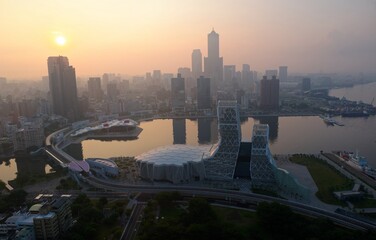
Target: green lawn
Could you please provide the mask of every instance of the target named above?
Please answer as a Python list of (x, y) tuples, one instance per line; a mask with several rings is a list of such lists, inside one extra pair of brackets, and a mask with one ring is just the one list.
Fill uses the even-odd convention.
[(352, 189), (353, 185), (352, 181), (344, 176), (331, 166), (322, 160), (312, 156), (304, 155), (295, 155), (290, 158), (291, 162), (299, 164), (306, 166), (311, 175), (315, 182), (318, 188), (318, 193), (317, 191), (316, 196), (322, 201), (329, 204), (339, 205), (343, 205), (343, 203), (335, 198), (332, 191), (348, 190)]
[(356, 208), (376, 208), (376, 199), (368, 198), (363, 198), (365, 199), (356, 200), (352, 200), (351, 203), (355, 205), (353, 206)]

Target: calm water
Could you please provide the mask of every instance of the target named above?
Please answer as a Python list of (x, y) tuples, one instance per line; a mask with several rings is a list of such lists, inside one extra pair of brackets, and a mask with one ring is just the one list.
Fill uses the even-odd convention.
[[(333, 126), (328, 126), (318, 117), (266, 117), (268, 118), (257, 119), (249, 118), (244, 120), (241, 125), (242, 131), (242, 139), (249, 142), (251, 138), (251, 131), (254, 123), (267, 123), (270, 127), (270, 146), (273, 153), (319, 153), (321, 149), (322, 151), (340, 150), (359, 150), (360, 153), (368, 158), (371, 165), (376, 167), (376, 117), (362, 118), (335, 118), (345, 124), (345, 127)], [(106, 142), (95, 140), (86, 140), (82, 142), (82, 150), (77, 157), (82, 156), (85, 158), (94, 157), (135, 156), (144, 152), (160, 146), (175, 144), (187, 144), (191, 145), (208, 144), (214, 143), (218, 140), (217, 129), (217, 123), (215, 119), (183, 120), (177, 120), (167, 119), (141, 123), (140, 126), (144, 129), (137, 140), (127, 141), (116, 141)], [(76, 148), (81, 149), (80, 144)]]
[[(331, 90), (329, 93), (330, 95), (335, 96), (340, 98), (344, 97), (349, 100), (357, 101), (361, 101), (365, 103), (371, 103), (374, 98), (376, 99), (376, 82), (373, 83), (360, 85), (359, 85), (349, 88), (344, 88)], [(376, 106), (376, 100), (374, 100), (373, 105)]]
[[(337, 117), (336, 119), (346, 125), (344, 127), (334, 126), (328, 126), (318, 117), (271, 117), (259, 119), (248, 118), (242, 120), (241, 126), (242, 130), (242, 137), (244, 141), (250, 141), (252, 128), (255, 122), (267, 123), (270, 127), (270, 145), (273, 153), (319, 153), (320, 151), (343, 150), (358, 150), (360, 154), (368, 158), (369, 164), (376, 168), (376, 116), (365, 118), (345, 118)], [(108, 141), (86, 140), (79, 144), (71, 145), (67, 151), (79, 159), (93, 157), (135, 156), (160, 146), (175, 144), (184, 144), (195, 145), (215, 143), (218, 139), (216, 119), (200, 119), (196, 120), (168, 119), (143, 122), (139, 125), (144, 129), (137, 140), (121, 141)], [(351, 88), (337, 89), (330, 91), (331, 96), (344, 97), (348, 99), (370, 103), (376, 94), (376, 83), (352, 87)], [(18, 161), (11, 159), (8, 163), (2, 162), (0, 166), (0, 179), (6, 181), (14, 179), (17, 171), (29, 173), (36, 172), (48, 172), (45, 165), (37, 165), (32, 172), (26, 172), (33, 167), (26, 161)]]

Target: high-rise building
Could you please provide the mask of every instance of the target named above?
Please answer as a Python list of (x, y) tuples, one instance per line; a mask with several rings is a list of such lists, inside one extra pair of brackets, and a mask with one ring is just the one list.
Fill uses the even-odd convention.
[(286, 66), (280, 66), (279, 69), (279, 80), (282, 82), (286, 82), (288, 78), (288, 67)]
[(279, 79), (277, 79), (274, 75), (271, 80), (266, 78), (268, 77), (264, 76), (262, 80), (260, 82), (260, 108), (266, 110), (277, 110), (279, 107)]
[(203, 73), (202, 68), (202, 54), (200, 50), (201, 49), (194, 49), (192, 53), (192, 71), (193, 79), (195, 79), (199, 78), (202, 74)]
[(69, 62), (67, 57), (59, 56), (55, 57), (48, 57), (48, 65), (49, 81), (50, 91), (52, 99), (53, 112), (58, 115), (64, 116), (65, 117), (72, 121), (76, 120), (78, 116), (77, 105), (78, 100), (77, 95), (76, 77), (75, 70), (72, 66), (69, 66)]
[(161, 83), (162, 78), (162, 74), (161, 70), (153, 70), (152, 78), (153, 82), (153, 85), (160, 85)]
[(90, 77), (88, 81), (88, 87), (89, 97), (98, 101), (102, 100), (103, 96), (103, 92), (101, 86), (101, 79), (98, 77)]
[(172, 78), (171, 81), (171, 98), (172, 110), (175, 111), (184, 111), (185, 107), (185, 83), (184, 78), (181, 77), (181, 74), (178, 74), (176, 78)]
[(210, 91), (211, 85), (211, 80), (210, 78), (206, 78), (202, 76), (199, 76), (201, 77), (197, 79), (197, 109), (210, 109), (211, 107), (211, 89)]
[(236, 66), (234, 65), (224, 65), (224, 81), (227, 83), (232, 83), (234, 78), (236, 77)]
[(112, 82), (107, 84), (107, 98), (111, 100), (117, 100), (117, 99), (119, 92), (117, 86), (118, 85), (114, 82)]
[(250, 66), (247, 64), (243, 64), (242, 69), (241, 79), (241, 83), (242, 89), (243, 89), (247, 92), (245, 93), (251, 93), (255, 91), (253, 91), (254, 85), (254, 76), (253, 71), (250, 70)]
[(194, 87), (192, 75), (191, 69), (187, 67), (182, 67), (178, 68), (178, 73), (181, 74), (181, 77), (184, 78), (185, 82), (185, 89), (187, 96), (190, 96), (190, 94), (192, 87)]
[(278, 70), (274, 69), (270, 69), (265, 71), (265, 75), (267, 78), (268, 79), (272, 79), (273, 76), (277, 77), (278, 75)]
[(211, 79), (211, 91), (213, 96), (216, 96), (216, 93), (219, 85), (221, 85), (223, 81), (223, 59), (219, 54), (219, 36), (213, 29), (211, 33), (208, 34), (208, 57), (204, 57), (204, 68), (205, 76)]
[(309, 78), (303, 78), (302, 81), (302, 91), (310, 91), (311, 89), (311, 79)]

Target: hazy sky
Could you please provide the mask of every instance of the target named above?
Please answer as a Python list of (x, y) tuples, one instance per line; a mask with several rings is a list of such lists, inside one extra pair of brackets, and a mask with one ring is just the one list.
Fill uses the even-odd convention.
[[(220, 35), (220, 53), (224, 58), (224, 64), (236, 64), (239, 70), (242, 63), (249, 63), (252, 69), (263, 71), (268, 68), (276, 68), (280, 65), (289, 65), (289, 72), (376, 72), (376, 0), (206, 0), (108, 0), (104, 1), (82, 0), (0, 0), (0, 75), (12, 79), (37, 79), (47, 74), (47, 56), (66, 55), (76, 70), (76, 75), (101, 75), (105, 72), (140, 74), (157, 69), (167, 72), (177, 73), (177, 67), (190, 67), (192, 49), (200, 48), (205, 57), (207, 53), (207, 35), (213, 27)], [(65, 47), (58, 47), (54, 42), (54, 38), (61, 33), (68, 39)]]

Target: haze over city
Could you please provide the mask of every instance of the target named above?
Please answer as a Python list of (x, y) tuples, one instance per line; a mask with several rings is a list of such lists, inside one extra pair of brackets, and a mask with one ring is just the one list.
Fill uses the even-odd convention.
[[(290, 66), (288, 71), (298, 73), (327, 72), (352, 73), (373, 73), (376, 62), (376, 1), (370, 0), (352, 1), (348, 0), (318, 1), (300, 1), (296, 0), (282, 1), (275, 0), (265, 1), (197, 1), (98, 1), (0, 1), (0, 75), (12, 79), (39, 79), (47, 74), (46, 61), (48, 56), (64, 55), (68, 56), (78, 75), (102, 75), (105, 71), (133, 75), (142, 75), (154, 69), (175, 73), (179, 67), (190, 67), (190, 57), (193, 49), (201, 49), (203, 55), (207, 57), (207, 34), (214, 28), (220, 36), (220, 56), (224, 56), (224, 64), (235, 64), (239, 69), (242, 63), (249, 63), (252, 69), (260, 71), (284, 65)], [(57, 36), (63, 36), (67, 42), (60, 45), (55, 42)]]

